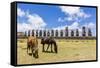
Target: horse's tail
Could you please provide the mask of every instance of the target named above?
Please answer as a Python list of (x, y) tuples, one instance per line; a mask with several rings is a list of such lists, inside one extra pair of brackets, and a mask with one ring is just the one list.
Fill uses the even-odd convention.
[(58, 48), (56, 42), (54, 44), (54, 49), (57, 54), (58, 52)]

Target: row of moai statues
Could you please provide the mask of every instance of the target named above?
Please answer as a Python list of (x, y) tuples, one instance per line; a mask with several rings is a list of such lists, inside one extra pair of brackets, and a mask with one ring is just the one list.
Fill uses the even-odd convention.
[[(75, 33), (75, 30), (71, 30), (70, 32), (70, 36), (69, 33), (68, 27), (67, 26), (65, 30), (59, 30), (61, 31), (57, 30), (52, 30), (54, 29), (50, 30), (34, 30), (30, 31), (30, 29), (27, 33), (25, 30), (25, 36), (31, 36), (29, 35), (40, 37), (50, 36), (55, 37), (67, 37), (71, 36), (72, 37), (76, 37), (80, 36), (79, 31), (77, 28)], [(82, 27), (82, 32), (81, 36), (86, 37), (84, 36), (92, 36), (92, 33), (90, 28), (88, 28), (88, 32), (86, 31), (86, 27)], [(86, 35), (86, 34), (87, 34), (88, 35)]]

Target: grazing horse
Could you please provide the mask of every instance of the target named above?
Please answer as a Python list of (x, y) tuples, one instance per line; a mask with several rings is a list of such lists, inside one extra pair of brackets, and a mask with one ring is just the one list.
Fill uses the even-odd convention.
[(51, 52), (53, 52), (52, 44), (53, 46), (54, 44), (54, 50), (56, 54), (57, 52), (57, 45), (55, 40), (53, 39), (55, 38), (50, 37), (46, 37), (41, 39), (41, 44), (43, 45), (42, 52), (45, 52), (44, 46), (46, 45), (44, 44), (48, 44), (48, 46), (46, 50), (47, 52), (51, 44)]
[(27, 52), (29, 55), (28, 50), (31, 50), (33, 57), (38, 58), (38, 41), (36, 37), (30, 36), (29, 38), (28, 36), (27, 43)]

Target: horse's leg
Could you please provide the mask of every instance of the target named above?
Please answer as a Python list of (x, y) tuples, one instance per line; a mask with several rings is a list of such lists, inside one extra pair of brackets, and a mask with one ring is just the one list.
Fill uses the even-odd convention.
[(56, 54), (58, 51), (58, 49), (56, 43), (54, 43), (54, 48)]
[(35, 57), (35, 53), (33, 48), (31, 48), (32, 53), (33, 57)]
[(30, 54), (28, 53), (29, 45), (27, 45), (27, 46), (27, 54)]
[(35, 58), (36, 58), (40, 57), (38, 55), (38, 48), (35, 52)]
[(44, 45), (46, 44), (43, 44), (42, 52), (46, 51), (44, 49)]
[(52, 42), (51, 45), (51, 52), (53, 52), (52, 47)]
[(48, 44), (48, 46), (46, 50), (47, 51), (48, 51), (50, 44)]

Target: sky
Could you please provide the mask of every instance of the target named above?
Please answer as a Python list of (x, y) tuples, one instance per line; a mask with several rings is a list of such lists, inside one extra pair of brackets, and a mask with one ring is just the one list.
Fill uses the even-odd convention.
[(92, 35), (95, 36), (96, 36), (96, 8), (94, 7), (84, 7), (70, 6), (66, 6), (50, 5), (36, 4), (32, 4), (18, 3), (17, 6), (17, 31), (19, 32), (23, 32), (27, 30), (38, 29), (59, 29), (57, 30), (65, 29), (65, 27), (68, 27), (70, 31), (71, 30), (79, 29), (80, 33), (81, 32), (83, 31), (81, 30), (83, 26), (87, 26), (86, 27), (91, 29), (92, 31)]

